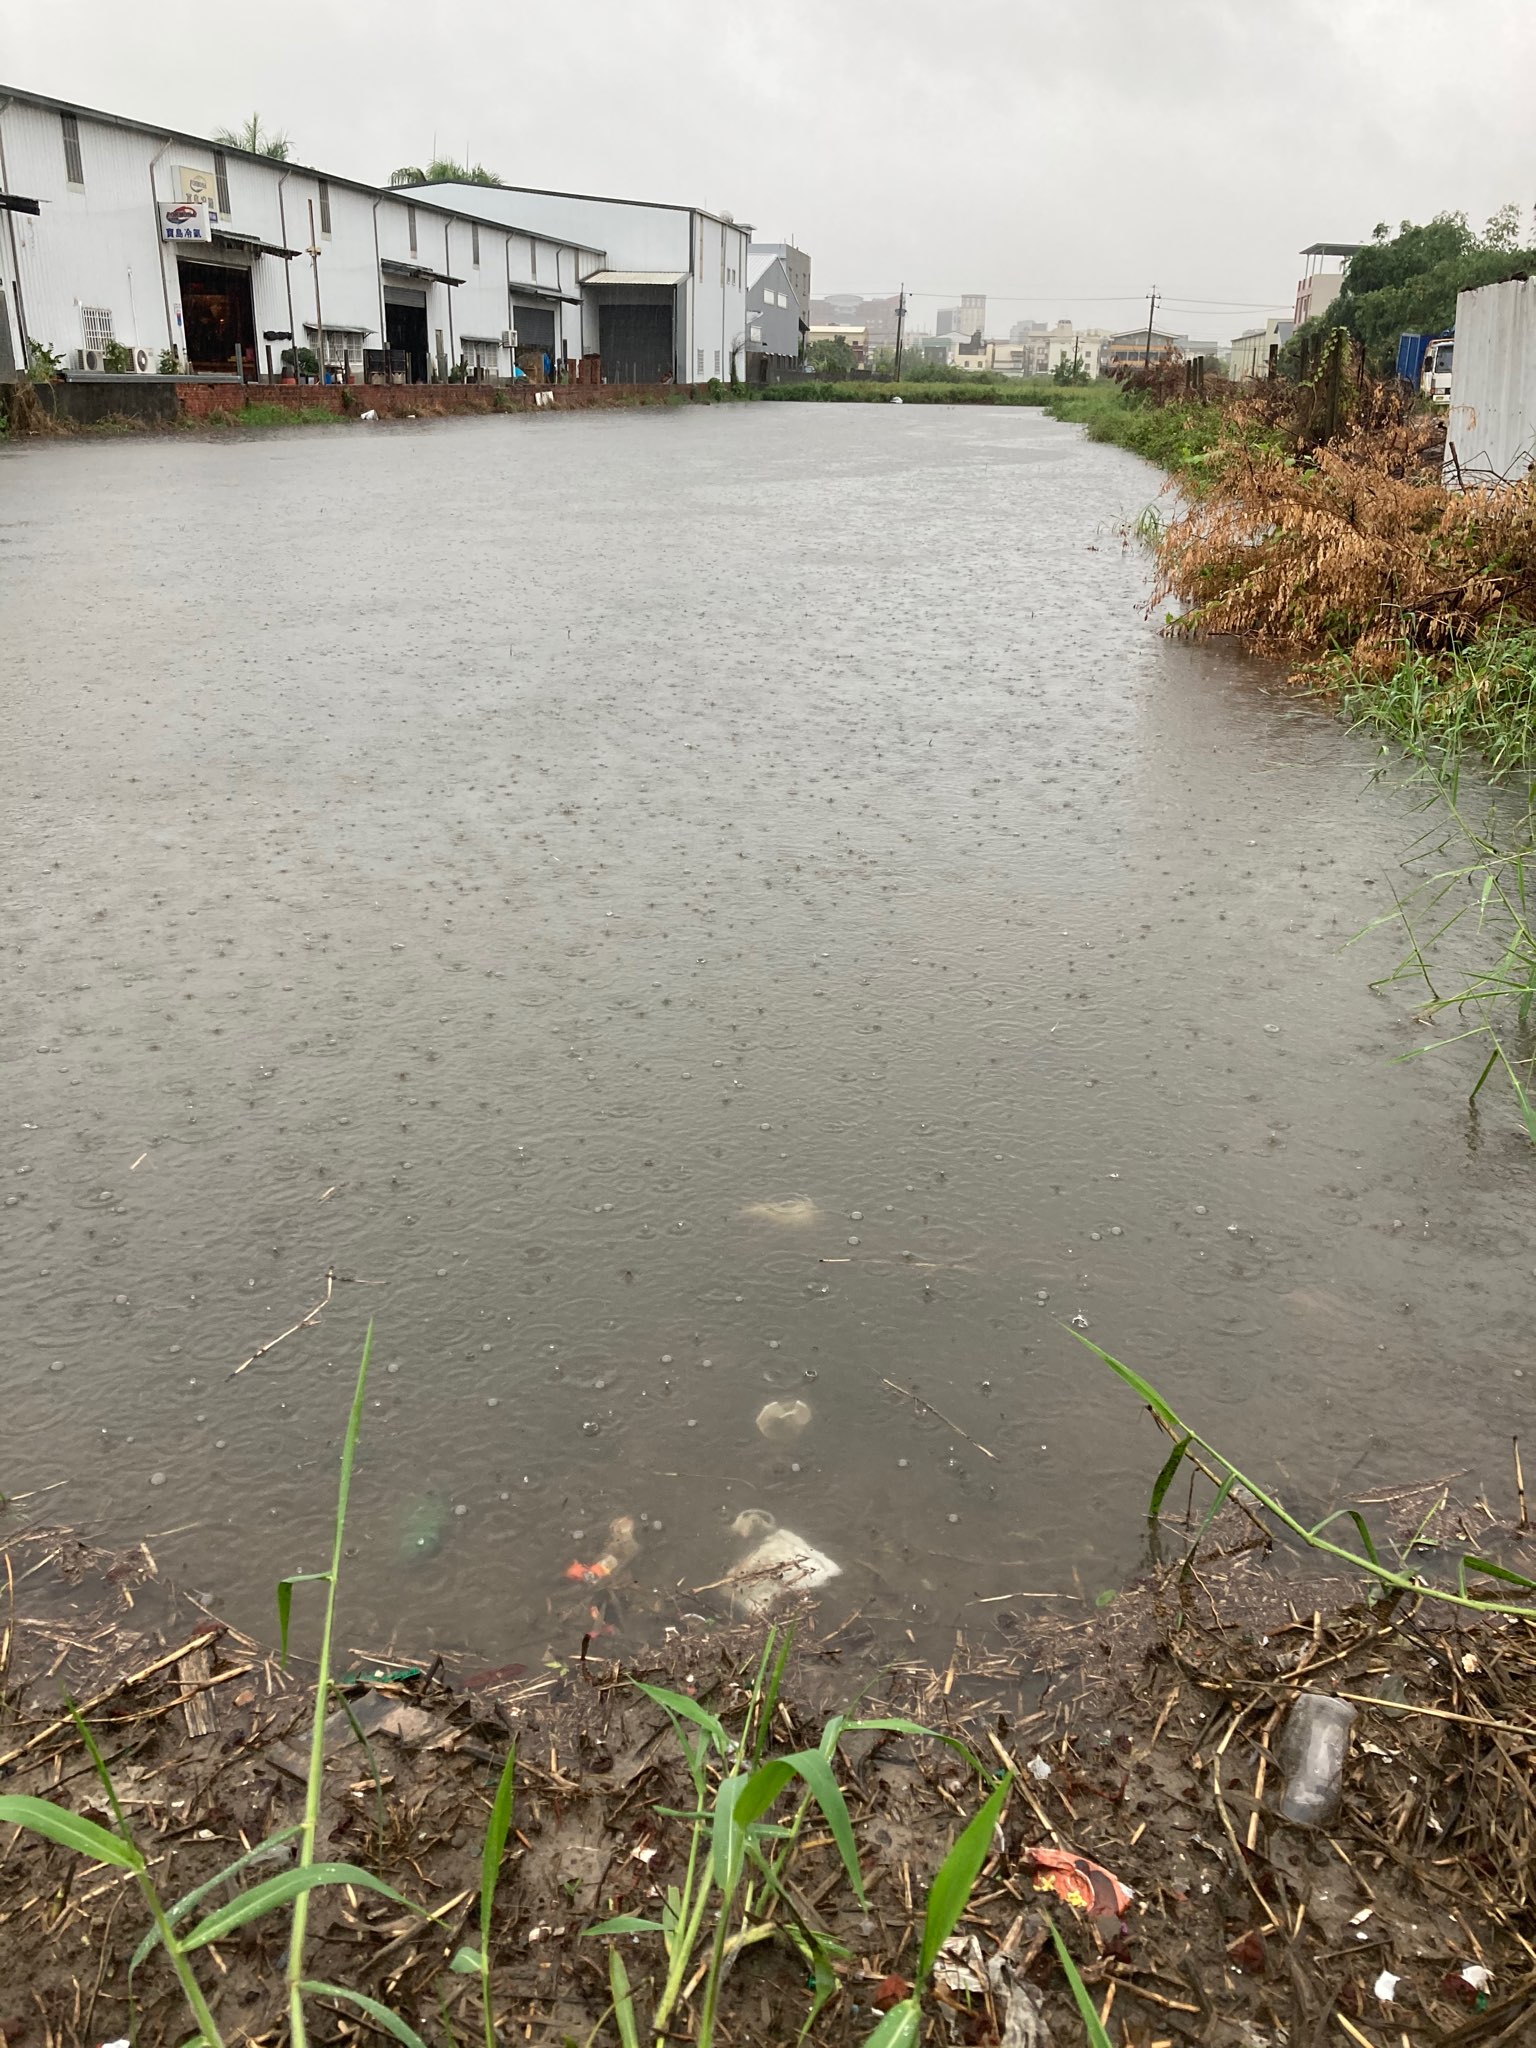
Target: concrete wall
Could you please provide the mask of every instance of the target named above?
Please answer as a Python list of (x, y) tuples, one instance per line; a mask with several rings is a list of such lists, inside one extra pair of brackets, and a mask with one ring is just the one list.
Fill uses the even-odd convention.
[(1447, 428), (1446, 481), (1524, 477), (1536, 457), (1536, 280), (1494, 284), (1458, 295), (1452, 385)]

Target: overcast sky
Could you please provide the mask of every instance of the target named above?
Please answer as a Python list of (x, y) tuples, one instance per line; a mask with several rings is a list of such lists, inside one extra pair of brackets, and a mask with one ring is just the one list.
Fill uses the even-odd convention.
[(0, 70), (6, 82), (201, 133), (259, 111), (291, 134), (297, 160), (372, 181), (438, 150), (480, 159), (509, 182), (698, 203), (752, 222), (765, 240), (793, 236), (811, 253), (816, 291), (915, 289), (920, 324), (963, 291), (986, 291), (992, 333), (1025, 316), (1132, 325), (1154, 282), (1168, 295), (1168, 325), (1202, 340), (1226, 339), (1267, 311), (1288, 312), (1305, 243), (1367, 238), (1376, 223), (1461, 208), (1479, 222), (1502, 201), (1536, 201), (1536, 0), (971, 0), (963, 8), (942, 0), (778, 0), (753, 8), (680, 0), (576, 0), (571, 6), (318, 0), (254, 14), (208, 8), (174, 19), (115, 0), (70, 0), (63, 14), (30, 0), (0, 0)]

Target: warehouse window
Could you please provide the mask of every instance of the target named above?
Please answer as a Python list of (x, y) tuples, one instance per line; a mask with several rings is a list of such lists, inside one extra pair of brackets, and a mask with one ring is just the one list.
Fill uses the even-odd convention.
[(700, 376), (704, 374), (705, 360), (705, 351), (701, 346), (697, 351), (697, 371)]
[(114, 340), (112, 313), (110, 309), (90, 306), (81, 306), (82, 338), (85, 350), (104, 351)]
[(231, 212), (226, 157), (222, 151), (214, 151), (214, 164), (218, 209), (221, 215), (227, 217)]
[(536, 241), (530, 238), (530, 251), (531, 277), (534, 282), (538, 280), (538, 246)]
[(414, 205), (407, 205), (407, 218), (409, 250), (413, 254), (418, 253), (417, 211)]
[(332, 233), (332, 226), (329, 183), (322, 179), (317, 182), (318, 207), (321, 232), (328, 236)]
[(714, 352), (714, 373), (717, 377), (720, 373), (721, 361), (720, 350)]
[(481, 257), (479, 223), (471, 223), (471, 246), (472, 264), (477, 267), (480, 265)]
[(73, 185), (83, 185), (84, 181), (79, 132), (78, 117), (71, 113), (63, 113), (61, 119), (67, 182)]

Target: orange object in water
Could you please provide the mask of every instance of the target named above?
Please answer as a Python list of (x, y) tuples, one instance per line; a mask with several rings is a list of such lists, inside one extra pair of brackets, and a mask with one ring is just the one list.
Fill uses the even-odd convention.
[(589, 1584), (600, 1581), (611, 1575), (616, 1566), (612, 1558), (605, 1555), (589, 1565), (582, 1564), (579, 1560), (574, 1560), (565, 1569), (564, 1576), (579, 1583)]
[(1135, 1895), (1116, 1876), (1085, 1856), (1043, 1847), (1023, 1849), (1022, 1860), (1034, 1869), (1034, 1890), (1053, 1892), (1064, 1902), (1076, 1905), (1095, 1916), (1123, 1915)]
[(575, 1559), (565, 1568), (564, 1577), (582, 1584), (597, 1583), (609, 1577), (634, 1557), (638, 1550), (634, 1518), (620, 1515), (610, 1523), (608, 1549), (591, 1564), (584, 1564)]

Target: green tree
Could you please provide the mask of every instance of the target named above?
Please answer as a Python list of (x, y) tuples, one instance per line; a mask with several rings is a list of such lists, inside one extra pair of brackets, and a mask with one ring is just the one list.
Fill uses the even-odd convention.
[(849, 376), (857, 365), (852, 346), (841, 335), (812, 342), (808, 351), (808, 359), (812, 369), (818, 375), (833, 378)]
[(1448, 331), (1454, 324), (1457, 293), (1527, 272), (1536, 265), (1536, 251), (1519, 247), (1522, 215), (1518, 207), (1508, 204), (1495, 212), (1480, 235), (1461, 213), (1444, 213), (1421, 225), (1403, 221), (1394, 235), (1385, 222), (1377, 226), (1371, 242), (1351, 258), (1339, 296), (1322, 315), (1298, 328), (1282, 355), (1282, 367), (1294, 374), (1317, 341), (1340, 326), (1365, 344), (1369, 361), (1379, 370), (1391, 367), (1401, 333)]
[(1072, 358), (1061, 357), (1051, 372), (1052, 380), (1056, 385), (1087, 385), (1091, 380), (1087, 364), (1080, 352), (1075, 352)]
[(438, 183), (459, 183), (498, 187), (502, 182), (498, 174), (477, 163), (473, 166), (444, 157), (435, 157), (425, 166), (402, 166), (391, 172), (389, 183), (393, 187)]
[(220, 146), (237, 149), (281, 161), (288, 160), (291, 148), (290, 137), (283, 131), (268, 131), (264, 129), (258, 112), (254, 112), (239, 129), (222, 128), (215, 131), (213, 139)]

